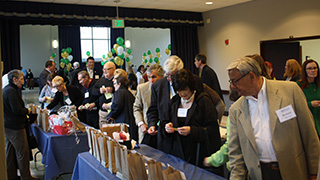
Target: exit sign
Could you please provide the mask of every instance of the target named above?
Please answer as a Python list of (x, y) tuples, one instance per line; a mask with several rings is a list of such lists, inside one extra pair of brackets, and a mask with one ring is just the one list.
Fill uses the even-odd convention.
[(112, 28), (124, 28), (125, 27), (124, 20), (125, 19), (113, 19), (112, 22)]

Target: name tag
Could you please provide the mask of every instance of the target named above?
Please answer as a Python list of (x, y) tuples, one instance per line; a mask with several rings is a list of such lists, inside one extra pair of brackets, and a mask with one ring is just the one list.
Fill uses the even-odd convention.
[(66, 99), (65, 101), (69, 106), (72, 102), (70, 99), (70, 98)]
[(84, 98), (88, 98), (89, 96), (89, 92), (86, 92), (84, 96)]
[(95, 75), (95, 79), (99, 79), (99, 75)]
[(178, 112), (177, 116), (180, 117), (187, 117), (187, 113), (188, 109), (182, 108), (178, 108)]
[(276, 111), (276, 113), (281, 123), (285, 122), (286, 121), (296, 117), (296, 115), (292, 107), (292, 105), (289, 105), (285, 107)]

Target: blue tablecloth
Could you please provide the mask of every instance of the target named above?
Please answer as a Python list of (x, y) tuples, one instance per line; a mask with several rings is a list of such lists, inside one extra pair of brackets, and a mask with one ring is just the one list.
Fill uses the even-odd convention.
[(45, 132), (37, 125), (33, 124), (31, 127), (35, 137), (36, 137), (39, 147), (38, 147), (42, 155), (42, 163), (45, 164), (46, 169), (45, 170), (45, 180), (50, 179), (55, 176), (61, 173), (72, 173), (73, 169), (78, 153), (89, 151), (88, 141), (86, 133), (78, 132), (80, 133), (76, 132), (80, 140), (78, 145), (75, 140), (76, 138), (74, 134), (70, 135), (58, 135), (51, 132)]
[[(158, 150), (145, 145), (139, 145), (141, 149), (135, 149), (140, 153), (146, 156), (162, 162), (166, 164), (169, 163), (173, 167), (185, 173), (186, 178), (189, 180), (197, 179), (224, 180), (226, 179), (224, 178), (197, 167), (184, 161), (179, 158), (166, 154)], [(89, 152), (79, 154), (75, 165), (73, 173), (72, 180), (82, 180), (93, 179), (97, 180), (108, 179), (108, 180), (119, 179), (114, 175), (109, 172), (108, 169), (103, 167), (98, 160), (93, 157)]]

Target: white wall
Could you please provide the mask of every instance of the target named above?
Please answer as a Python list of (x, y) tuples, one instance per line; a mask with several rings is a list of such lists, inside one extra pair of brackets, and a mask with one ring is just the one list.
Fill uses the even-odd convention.
[(306, 56), (309, 56), (309, 58), (314, 60), (318, 62), (319, 65), (320, 63), (320, 40), (316, 39), (314, 40), (308, 40), (300, 41), (300, 46), (302, 46), (302, 62), (304, 62), (306, 58)]
[[(208, 55), (208, 62), (209, 66), (213, 67), (218, 75), (220, 83), (223, 89), (227, 90), (229, 86), (227, 73), (225, 69), (232, 61), (248, 54), (260, 53), (259, 41), (263, 40), (267, 40), (288, 38), (290, 36), (299, 37), (320, 35), (320, 0), (308, 0), (304, 1), (298, 0), (258, 0), (250, 2), (211, 11), (202, 14), (205, 22), (209, 18), (212, 22), (203, 26), (199, 28), (198, 34), (199, 36), (200, 52)], [(225, 38), (230, 40), (229, 46), (224, 44)]]
[(142, 64), (142, 59), (143, 53), (146, 53), (148, 58), (148, 53), (147, 55), (148, 50), (150, 50), (153, 56), (153, 60), (155, 56), (156, 58), (156, 51), (155, 53), (156, 48), (160, 48), (160, 55), (161, 53), (160, 61), (160, 65), (163, 65), (164, 62), (169, 56), (165, 54), (165, 50), (168, 46), (169, 43), (170, 45), (170, 29), (150, 28), (136, 28), (126, 27), (125, 30), (125, 40), (130, 40), (131, 42), (131, 48), (132, 52), (131, 54), (133, 57), (132, 64), (133, 64), (137, 67)]
[[(20, 25), (20, 38), (21, 64), (23, 68), (28, 69), (30, 68), (34, 75), (34, 77), (38, 77), (41, 72), (45, 67), (46, 60), (49, 60), (52, 53), (56, 53), (55, 61), (57, 65), (59, 55), (58, 49), (52, 49), (52, 40), (58, 40), (58, 26), (52, 26), (48, 25), (44, 26), (38, 25)], [(58, 68), (58, 65), (55, 66)]]

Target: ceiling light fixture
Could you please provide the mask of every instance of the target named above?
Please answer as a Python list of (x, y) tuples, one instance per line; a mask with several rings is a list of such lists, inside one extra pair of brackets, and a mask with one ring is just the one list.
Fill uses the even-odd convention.
[(206, 1), (206, 3), (204, 4), (208, 5), (212, 5), (214, 3), (211, 1)]

